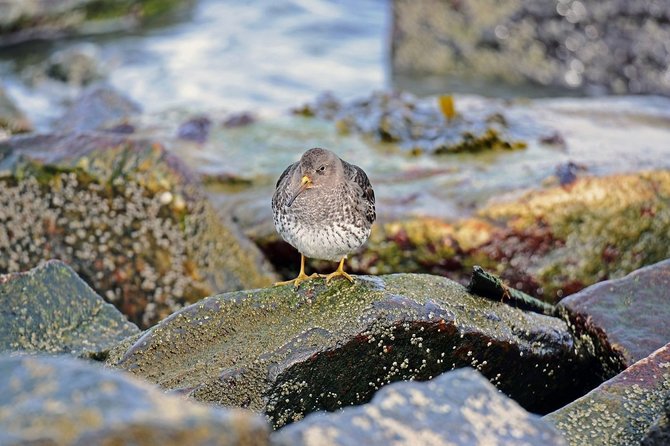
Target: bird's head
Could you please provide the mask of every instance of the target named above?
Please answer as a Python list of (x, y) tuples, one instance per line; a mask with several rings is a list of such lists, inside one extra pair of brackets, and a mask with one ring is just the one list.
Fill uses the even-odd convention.
[(293, 181), (294, 191), (287, 205), (291, 206), (293, 202), (297, 197), (308, 189), (317, 188), (330, 185), (342, 176), (343, 168), (341, 161), (334, 153), (328, 150), (320, 148), (314, 148), (305, 152), (302, 156), (299, 162), (299, 167), (296, 171), (296, 176)]

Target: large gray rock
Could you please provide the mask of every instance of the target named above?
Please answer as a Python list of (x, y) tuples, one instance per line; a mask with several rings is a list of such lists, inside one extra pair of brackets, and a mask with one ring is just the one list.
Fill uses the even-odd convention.
[(426, 275), (399, 274), (378, 277), (358, 276), (354, 285), (342, 280), (327, 287), (322, 278), (306, 283), (296, 291), (293, 286), (275, 287), (213, 296), (177, 312), (150, 329), (129, 348), (119, 348), (110, 353), (108, 363), (136, 374), (169, 389), (187, 394), (201, 401), (245, 407), (268, 414), (275, 426), (282, 426), (316, 410), (332, 410), (369, 401), (376, 390), (389, 383), (400, 380), (427, 380), (451, 369), (469, 366), (477, 368), (499, 388), (529, 410), (541, 413), (560, 407), (594, 386), (598, 368), (576, 343), (564, 322), (560, 319), (522, 311), (504, 304), (469, 294), (463, 286), (445, 278)]
[(595, 2), (584, 2), (577, 0), (508, 0), (493, 3), (487, 0), (452, 1), (447, 0), (395, 0), (393, 4), (392, 65), (395, 74), (422, 73), (447, 75), (454, 79), (469, 79), (468, 85), (472, 85), (472, 79), (503, 80), (515, 84), (530, 82), (543, 85), (571, 88), (593, 88), (597, 91), (670, 94), (670, 49), (664, 42), (670, 41), (670, 9), (667, 1), (651, 2), (644, 0), (611, 0)]
[(571, 445), (614, 446), (626, 446), (639, 444), (647, 434), (647, 430), (665, 413), (664, 403), (670, 388), (670, 344), (667, 344), (648, 357), (636, 363), (618, 375), (572, 403), (546, 416), (546, 420), (552, 422), (564, 435)]
[(50, 261), (28, 272), (0, 275), (0, 351), (15, 351), (61, 353), (67, 353), (82, 357), (103, 357), (110, 348), (126, 337), (139, 333), (138, 327), (131, 323), (112, 305), (107, 303), (99, 296), (65, 264), (59, 261)]
[(271, 435), (271, 444), (277, 446), (319, 446), (325, 444), (336, 446), (379, 445), (400, 444), (404, 445), (501, 446), (566, 445), (565, 441), (555, 429), (539, 417), (528, 413), (516, 403), (500, 393), (478, 373), (471, 369), (463, 369), (443, 374), (438, 378), (422, 383), (414, 382), (394, 383), (380, 390), (369, 404), (353, 408), (347, 408), (332, 414), (311, 414), (304, 420), (286, 427)]
[(120, 372), (105, 369), (92, 363), (65, 357), (24, 356), (0, 357), (0, 445), (77, 445), (108, 444), (159, 445), (213, 445), (238, 446), (266, 445), (268, 441), (268, 425), (260, 416), (241, 410), (208, 407), (163, 394), (160, 390)]
[(627, 367), (644, 358), (667, 343), (670, 339), (670, 267), (670, 260), (666, 260), (638, 270), (620, 279), (601, 282), (585, 289), (562, 300), (558, 306), (567, 316), (579, 331), (586, 332), (596, 340), (595, 346), (605, 347), (597, 353), (605, 364), (610, 363), (615, 368)]

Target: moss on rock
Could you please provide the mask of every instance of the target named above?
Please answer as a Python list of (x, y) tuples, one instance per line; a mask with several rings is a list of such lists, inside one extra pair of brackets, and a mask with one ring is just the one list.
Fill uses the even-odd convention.
[(397, 380), (425, 380), (451, 369), (466, 366), (476, 367), (499, 388), (530, 410), (545, 411), (562, 405), (598, 382), (594, 372), (597, 368), (574, 341), (564, 322), (559, 319), (521, 311), (503, 304), (468, 294), (465, 288), (447, 279), (435, 276), (403, 274), (377, 277), (358, 276), (354, 285), (342, 280), (328, 287), (321, 278), (303, 284), (297, 291), (291, 286), (237, 292), (211, 297), (177, 312), (150, 329), (129, 348), (120, 348), (111, 353), (108, 363), (141, 376), (166, 388), (182, 392), (202, 401), (250, 408), (268, 414), (276, 427), (294, 421), (315, 410), (331, 410), (368, 401), (378, 388)]

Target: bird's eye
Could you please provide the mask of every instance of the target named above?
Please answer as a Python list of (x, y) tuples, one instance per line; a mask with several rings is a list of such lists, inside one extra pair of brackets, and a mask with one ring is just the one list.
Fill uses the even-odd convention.
[(317, 172), (321, 173), (325, 172), (326, 167), (327, 166), (324, 165), (320, 166), (317, 170)]

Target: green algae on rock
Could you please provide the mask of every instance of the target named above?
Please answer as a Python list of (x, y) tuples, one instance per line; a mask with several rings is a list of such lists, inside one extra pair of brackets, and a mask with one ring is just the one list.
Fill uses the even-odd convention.
[(59, 261), (50, 261), (28, 272), (0, 275), (0, 351), (10, 351), (66, 353), (81, 357), (96, 358), (104, 357), (110, 348), (126, 337), (139, 333), (139, 329), (131, 323), (113, 306), (107, 303), (99, 296), (65, 264)]
[(192, 175), (179, 161), (156, 143), (114, 135), (73, 134), (69, 135), (38, 135), (30, 137), (15, 137), (0, 144), (0, 272), (15, 272), (30, 269), (41, 261), (53, 258), (63, 259), (95, 290), (140, 326), (148, 326), (186, 304), (217, 292), (269, 285), (275, 278), (270, 267), (257, 249), (229, 221), (221, 220), (204, 197)]
[(591, 286), (562, 300), (557, 306), (580, 332), (588, 333), (594, 340), (594, 346), (605, 346), (605, 350), (597, 351), (602, 363), (615, 362), (613, 369), (630, 366), (665, 345), (670, 338), (670, 326), (667, 322), (670, 318), (670, 259), (638, 270), (620, 279), (605, 281)]
[[(479, 210), (476, 217), (453, 221), (421, 217), (386, 222), (375, 226), (365, 250), (353, 256), (349, 262), (354, 272), (378, 274), (394, 272), (413, 272), (443, 275), (467, 284), (472, 266), (480, 265), (500, 276), (511, 286), (531, 295), (552, 303), (599, 281), (621, 277), (635, 270), (670, 257), (670, 244), (658, 242), (666, 239), (670, 229), (670, 171), (659, 170), (609, 176), (579, 178), (568, 186), (551, 187), (530, 191), (516, 198), (495, 202)], [(279, 249), (269, 241), (262, 249)]]
[(265, 412), (277, 427), (294, 421), (315, 410), (331, 410), (368, 401), (377, 389), (396, 380), (427, 380), (445, 371), (465, 366), (476, 367), (499, 388), (529, 410), (543, 412), (562, 405), (599, 383), (593, 374), (597, 367), (575, 342), (563, 320), (523, 311), (467, 293), (464, 287), (442, 277), (401, 274), (377, 277), (358, 276), (354, 285), (340, 282), (328, 287), (321, 278), (304, 284), (297, 291), (291, 286), (236, 292), (210, 297), (177, 312), (150, 329), (129, 348), (116, 349), (110, 353), (108, 364), (127, 370), (169, 389), (182, 392), (202, 401), (245, 407)]
[(647, 430), (665, 410), (664, 405), (666, 396), (670, 391), (670, 343), (645, 358), (639, 361), (621, 373), (572, 403), (546, 416), (546, 420), (554, 424), (564, 435), (571, 445), (578, 446), (584, 445), (603, 446), (625, 446), (639, 444), (644, 437)]
[(466, 368), (446, 373), (428, 382), (409, 382), (395, 383), (381, 389), (370, 402), (362, 406), (346, 408), (334, 414), (311, 414), (301, 421), (286, 427), (271, 435), (271, 443), (275, 446), (321, 446), (327, 440), (327, 445), (338, 446), (368, 445), (372, 446), (393, 444), (416, 445), (486, 446), (493, 445), (538, 445), (555, 446), (567, 444), (557, 430), (537, 416), (527, 412), (516, 403), (503, 395), (476, 371)]
[[(496, 271), (518, 288), (517, 283), (524, 281), (522, 276), (530, 276), (543, 291), (523, 289), (531, 294), (542, 294), (546, 300), (552, 301), (599, 281), (621, 277), (639, 268), (670, 257), (670, 244), (658, 242), (666, 239), (670, 231), (670, 171), (659, 170), (602, 177), (590, 177), (578, 179), (568, 187), (556, 187), (529, 192), (516, 200), (491, 205), (479, 212), (480, 216), (490, 220), (503, 221), (508, 229), (480, 248), (480, 253), (496, 261)], [(537, 244), (545, 247), (541, 249), (528, 249)], [(533, 243), (524, 248), (523, 239)]]
[(66, 357), (22, 356), (0, 356), (0, 427), (0, 443), (16, 445), (25, 444), (74, 445), (111, 444), (158, 445), (184, 445), (262, 446), (268, 444), (268, 425), (262, 417), (243, 410), (208, 407), (173, 396), (166, 395), (157, 388), (118, 371), (110, 370), (93, 363)]

